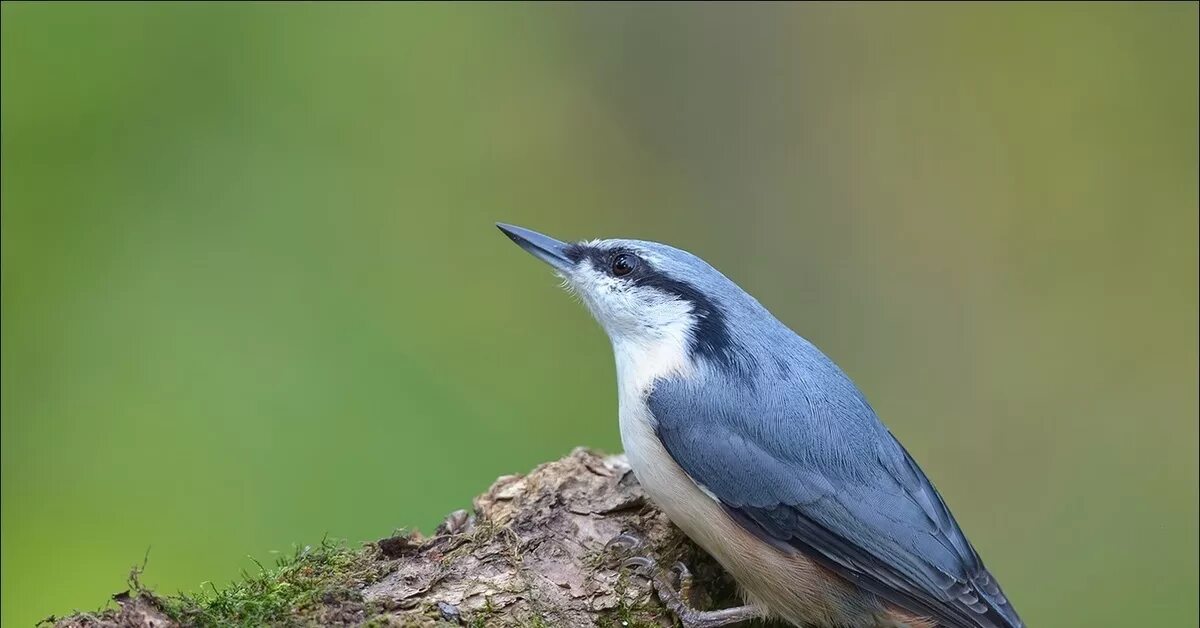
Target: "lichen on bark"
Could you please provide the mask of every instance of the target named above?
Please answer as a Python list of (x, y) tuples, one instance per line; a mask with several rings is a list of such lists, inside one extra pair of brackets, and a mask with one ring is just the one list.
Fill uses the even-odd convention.
[(208, 595), (165, 597), (146, 590), (132, 576), (130, 590), (114, 596), (115, 607), (101, 612), (79, 614), (50, 622), (65, 628), (131, 627), (160, 628), (185, 625), (559, 626), (671, 626), (675, 621), (660, 604), (647, 580), (620, 567), (621, 555), (606, 545), (617, 535), (632, 534), (645, 542), (635, 553), (653, 558), (664, 568), (683, 560), (695, 576), (690, 601), (700, 608), (718, 608), (736, 603), (734, 585), (726, 574), (649, 503), (621, 455), (606, 457), (582, 448), (559, 460), (541, 465), (528, 474), (502, 477), (474, 501), (473, 512), (452, 512), (429, 538), (416, 533), (399, 534), (355, 549), (327, 545), (303, 550), (277, 567)]

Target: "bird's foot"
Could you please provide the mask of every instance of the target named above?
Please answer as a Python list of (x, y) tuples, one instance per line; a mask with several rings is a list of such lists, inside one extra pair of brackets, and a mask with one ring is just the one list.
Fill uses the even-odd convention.
[[(764, 613), (760, 608), (750, 605), (713, 611), (701, 611), (691, 607), (687, 601), (692, 587), (692, 575), (683, 563), (676, 563), (669, 573), (664, 573), (653, 559), (643, 556), (627, 558), (622, 564), (625, 568), (634, 568), (635, 572), (650, 580), (661, 602), (677, 617), (684, 628), (715, 628), (763, 617)], [(678, 586), (671, 582), (669, 575), (674, 575), (678, 580)]]

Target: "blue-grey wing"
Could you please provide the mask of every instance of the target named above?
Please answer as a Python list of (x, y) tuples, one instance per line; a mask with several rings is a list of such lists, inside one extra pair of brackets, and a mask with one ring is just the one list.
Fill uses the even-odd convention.
[(847, 379), (844, 388), (817, 398), (800, 390), (736, 391), (680, 380), (658, 381), (648, 401), (664, 447), (693, 480), (715, 495), (738, 523), (773, 544), (803, 552), (859, 586), (907, 610), (933, 618), (942, 625), (955, 628), (1011, 628), (1023, 625), (923, 472), (884, 427)]

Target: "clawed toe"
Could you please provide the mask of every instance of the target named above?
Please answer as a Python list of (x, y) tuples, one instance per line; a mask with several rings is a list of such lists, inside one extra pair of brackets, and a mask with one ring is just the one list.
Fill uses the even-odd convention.
[(691, 572), (683, 562), (676, 562), (672, 567), (672, 572), (678, 580), (681, 586), (690, 586), (693, 579)]
[(761, 609), (747, 606), (715, 611), (697, 611), (686, 602), (693, 583), (692, 573), (684, 563), (677, 561), (667, 573), (661, 570), (654, 558), (643, 555), (627, 555), (645, 547), (645, 542), (636, 535), (625, 533), (613, 538), (605, 544), (605, 550), (626, 556), (620, 562), (621, 568), (630, 569), (637, 575), (648, 579), (664, 606), (676, 616), (684, 628), (715, 628), (763, 616)]
[(605, 548), (610, 551), (616, 550), (625, 551), (631, 551), (642, 548), (645, 543), (641, 538), (632, 534), (624, 533), (614, 537), (606, 543)]
[(714, 611), (698, 611), (690, 608), (676, 614), (684, 628), (718, 628), (732, 624), (762, 618), (766, 615), (759, 608), (750, 606), (744, 606)]
[(622, 567), (635, 569), (639, 574), (650, 576), (656, 571), (657, 563), (651, 558), (644, 556), (635, 556), (624, 559), (621, 563)]
[(625, 569), (633, 569), (636, 574), (650, 580), (659, 598), (666, 607), (678, 615), (682, 615), (690, 609), (680, 595), (675, 584), (671, 582), (670, 574), (677, 575), (681, 584), (686, 580), (689, 587), (691, 579), (690, 573), (682, 563), (677, 563), (669, 573), (659, 569), (657, 562), (648, 556), (633, 556), (624, 559), (621, 564)]
[(643, 555), (628, 555), (633, 551), (643, 548), (646, 544), (639, 536), (626, 533), (617, 536), (608, 541), (605, 546), (606, 550), (615, 554), (619, 557), (625, 556), (620, 563), (621, 567), (628, 569), (633, 569), (636, 574), (652, 580), (657, 577), (658, 566), (653, 558)]
[[(656, 560), (646, 556), (632, 556), (624, 559), (621, 564), (623, 568), (632, 569), (639, 575), (649, 579), (663, 605), (677, 617), (684, 628), (714, 628), (762, 617), (764, 613), (757, 607), (746, 606), (714, 611), (700, 611), (693, 608), (686, 602), (693, 580), (692, 574), (684, 563), (676, 562), (668, 574), (659, 569)], [(620, 536), (609, 542), (609, 546), (625, 544), (618, 542)], [(671, 582), (671, 576), (678, 580), (678, 586)]]

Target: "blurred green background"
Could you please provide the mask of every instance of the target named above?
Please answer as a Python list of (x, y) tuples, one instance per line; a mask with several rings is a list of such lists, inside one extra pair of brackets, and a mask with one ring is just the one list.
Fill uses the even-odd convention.
[(500, 219), (568, 238), (623, 236), (669, 241), (707, 258), (843, 365), (934, 480), (1031, 626), (1195, 625), (1197, 602), (1197, 5), (433, 5), (19, 4), (3, 3), (2, 624), (25, 626), (49, 614), (100, 607), (151, 547), (146, 582), (168, 592), (224, 583), (270, 554), (329, 535), (359, 543), (408, 525), (428, 530), (503, 474), (525, 471), (578, 445), (619, 450), (612, 357), (603, 333), (545, 270), (492, 227)]

